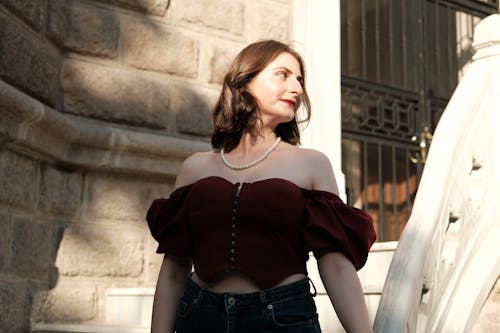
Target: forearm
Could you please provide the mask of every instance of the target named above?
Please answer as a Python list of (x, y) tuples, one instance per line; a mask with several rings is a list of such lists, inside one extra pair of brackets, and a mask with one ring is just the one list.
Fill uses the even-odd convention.
[(318, 266), (321, 278), (339, 319), (348, 333), (361, 333), (372, 332), (371, 324), (361, 285), (356, 271), (351, 262), (340, 253), (330, 253), (324, 255), (318, 259)]
[(179, 300), (183, 294), (187, 278), (191, 268), (190, 262), (180, 263), (169, 258), (165, 257), (159, 274), (153, 302), (152, 322), (151, 327), (151, 333), (170, 333), (174, 331), (174, 327)]

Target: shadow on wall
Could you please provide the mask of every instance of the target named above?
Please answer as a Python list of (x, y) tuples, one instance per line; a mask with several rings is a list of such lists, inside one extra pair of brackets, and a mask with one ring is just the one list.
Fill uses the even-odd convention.
[[(30, 124), (36, 118), (17, 122), (12, 116), (19, 107), (36, 115), (31, 99), (35, 99), (83, 124), (88, 122), (103, 128), (120, 127), (139, 132), (148, 132), (169, 136), (180, 136), (205, 141), (211, 130), (208, 111), (215, 98), (213, 91), (183, 83), (197, 78), (199, 45), (152, 17), (163, 14), (168, 10), (169, 0), (156, 1), (154, 6), (147, 3), (126, 0), (80, 1), (53, 1), (21, 2), (14, 0), (4, 0), (0, 6), (0, 78), (7, 84), (27, 94), (25, 104), (4, 100), (8, 94), (0, 94), (0, 167), (0, 314), (0, 332), (28, 332), (31, 321), (64, 323), (95, 322), (102, 320), (102, 299), (105, 289), (112, 286), (153, 285), (158, 262), (144, 254), (154, 252), (144, 221), (145, 212), (151, 198), (168, 195), (172, 184), (159, 185), (157, 179), (146, 178), (139, 174), (126, 174), (100, 169), (99, 160), (89, 167), (64, 163), (34, 151), (19, 138), (23, 135), (30, 137), (39, 135)], [(107, 152), (94, 147), (101, 155)]]
[(0, 220), (0, 306), (2, 314), (0, 321), (0, 332), (23, 332), (28, 331), (32, 301), (37, 292), (50, 289), (56, 285), (59, 275), (54, 263), (64, 230), (70, 224), (76, 221), (81, 192), (81, 175), (72, 171), (58, 168), (7, 148), (3, 146), (0, 155), (0, 203), (1, 207)]
[[(199, 51), (197, 43), (189, 37), (162, 24), (151, 16), (143, 15), (139, 18), (117, 13), (111, 10), (104, 11), (72, 4), (63, 6), (58, 3), (49, 7), (48, 32), (50, 38), (61, 47), (68, 56), (64, 58), (61, 69), (60, 109), (64, 112), (115, 123), (163, 130), (168, 134), (184, 133), (205, 136), (210, 133), (208, 106), (215, 99), (209, 90), (203, 91), (179, 80), (174, 81), (169, 78), (175, 76), (188, 81), (197, 77)], [(169, 3), (165, 0), (158, 2), (164, 6), (161, 12), (154, 7), (149, 10), (151, 14), (164, 14)], [(110, 1), (119, 4), (132, 3), (129, 1)], [(73, 57), (73, 54), (85, 55), (85, 58)], [(50, 13), (55, 13), (52, 21)]]

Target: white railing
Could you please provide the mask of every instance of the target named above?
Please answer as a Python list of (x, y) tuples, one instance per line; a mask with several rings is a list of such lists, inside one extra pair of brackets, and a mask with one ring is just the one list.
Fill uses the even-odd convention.
[(500, 15), (496, 14), (483, 19), (476, 28), (473, 47), (476, 51), (471, 64), (461, 80), (443, 114), (435, 133), (410, 218), (399, 242), (386, 280), (374, 325), (375, 333), (428, 332), (469, 332), (472, 328), (484, 302), (500, 273)]

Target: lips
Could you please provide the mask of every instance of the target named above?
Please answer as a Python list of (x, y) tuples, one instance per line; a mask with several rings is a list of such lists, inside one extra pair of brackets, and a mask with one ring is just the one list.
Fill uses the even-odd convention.
[(296, 103), (295, 100), (287, 99), (281, 99), (281, 101), (282, 101), (290, 105), (290, 106), (295, 107)]

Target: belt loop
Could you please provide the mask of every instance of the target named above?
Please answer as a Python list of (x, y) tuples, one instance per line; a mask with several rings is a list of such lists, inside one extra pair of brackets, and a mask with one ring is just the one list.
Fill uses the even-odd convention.
[(260, 291), (259, 294), (259, 299), (262, 305), (263, 304), (267, 304), (267, 300), (266, 293), (265, 291)]
[(309, 282), (311, 286), (312, 284), (313, 290), (314, 288), (314, 293), (312, 293), (312, 297), (315, 297), (317, 295), (317, 291), (315, 286), (312, 280), (308, 277), (307, 278)]

